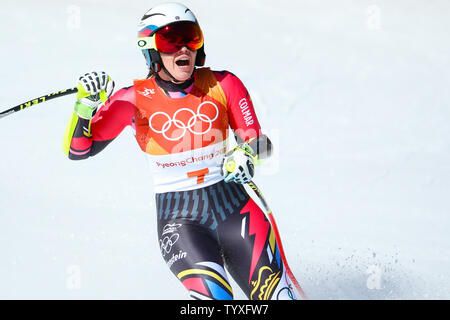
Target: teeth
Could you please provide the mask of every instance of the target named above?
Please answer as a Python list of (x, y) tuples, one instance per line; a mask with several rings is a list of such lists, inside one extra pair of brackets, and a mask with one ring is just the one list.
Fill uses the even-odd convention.
[(189, 59), (180, 59), (176, 61), (176, 64), (180, 66), (184, 66), (189, 65)]

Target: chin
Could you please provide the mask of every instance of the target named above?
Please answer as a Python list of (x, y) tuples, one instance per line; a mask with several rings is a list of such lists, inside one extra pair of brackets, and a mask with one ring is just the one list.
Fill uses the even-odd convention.
[(190, 70), (176, 72), (175, 78), (176, 78), (182, 81), (185, 81), (191, 78), (191, 76), (194, 70), (194, 68), (193, 68)]
[(178, 74), (180, 75), (176, 76), (176, 78), (182, 81), (188, 80), (191, 76), (192, 73), (184, 73), (182, 74)]

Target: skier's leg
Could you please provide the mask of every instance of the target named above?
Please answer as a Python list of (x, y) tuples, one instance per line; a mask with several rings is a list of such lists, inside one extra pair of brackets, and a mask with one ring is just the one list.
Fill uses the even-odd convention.
[(228, 217), (226, 221), (220, 225), (218, 229), (220, 242), (222, 243), (227, 268), (231, 275), (248, 297), (250, 299), (266, 300), (271, 299), (296, 299), (292, 282), (288, 277), (279, 250), (274, 232), (264, 213), (259, 207), (248, 195), (242, 185), (238, 185), (238, 189), (247, 196), (239, 211)]
[(188, 291), (191, 297), (197, 299), (233, 299), (232, 290), (223, 267), (223, 262), (218, 245), (213, 233), (205, 232), (205, 228), (198, 225), (186, 223), (186, 220), (175, 220), (170, 222), (159, 224), (158, 229), (161, 252), (166, 263), (173, 273), (182, 283)]
[(192, 199), (198, 199), (197, 194), (191, 194), (187, 191), (178, 194), (172, 193), (170, 197), (157, 195), (158, 214), (158, 235), (161, 252), (166, 263), (172, 272), (182, 283), (188, 291), (191, 297), (195, 299), (233, 299), (233, 294), (224, 267), (222, 255), (218, 244), (217, 233), (207, 221), (206, 216), (198, 213), (205, 212), (201, 206), (197, 207)]

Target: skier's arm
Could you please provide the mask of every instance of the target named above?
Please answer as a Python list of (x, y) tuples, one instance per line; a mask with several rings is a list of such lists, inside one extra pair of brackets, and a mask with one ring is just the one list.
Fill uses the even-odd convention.
[(133, 90), (125, 89), (118, 90), (97, 112), (95, 109), (90, 112), (89, 108), (80, 109), (79, 98), (75, 106), (75, 110), (72, 114), (67, 125), (64, 135), (63, 150), (68, 157), (73, 160), (81, 160), (95, 155), (105, 148), (127, 125), (131, 125), (134, 112), (134, 97)]
[(224, 92), (227, 99), (227, 110), (230, 124), (239, 145), (246, 143), (251, 149), (255, 158), (255, 164), (259, 164), (261, 160), (271, 157), (272, 145), (268, 137), (261, 132), (261, 128), (255, 112), (251, 98), (246, 88), (239, 78), (229, 72), (226, 71), (222, 72), (216, 72), (215, 74)]
[(233, 182), (241, 184), (245, 184), (252, 180), (254, 173), (254, 166), (259, 164), (271, 155), (272, 145), (270, 141), (266, 135), (262, 134), (260, 125), (256, 116), (252, 101), (247, 90), (239, 78), (226, 71), (215, 74), (223, 90), (227, 100), (227, 110), (230, 126), (234, 132), (238, 145), (234, 149), (227, 152), (224, 157), (221, 170), (225, 182)]

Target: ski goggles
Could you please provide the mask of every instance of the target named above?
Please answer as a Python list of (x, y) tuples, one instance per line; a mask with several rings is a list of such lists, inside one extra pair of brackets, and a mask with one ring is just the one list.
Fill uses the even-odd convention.
[(170, 24), (160, 29), (151, 36), (138, 38), (137, 44), (141, 50), (150, 49), (154, 49), (161, 52), (170, 54), (178, 51), (185, 46), (192, 51), (199, 50), (203, 45), (204, 40), (202, 32), (200, 28), (197, 24), (190, 22), (177, 22), (179, 23)]

